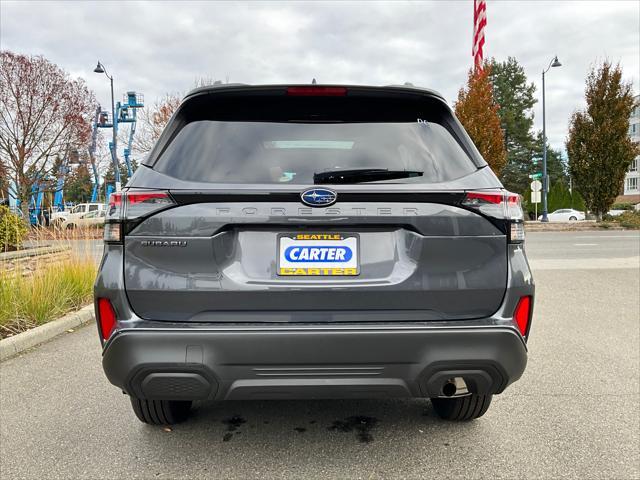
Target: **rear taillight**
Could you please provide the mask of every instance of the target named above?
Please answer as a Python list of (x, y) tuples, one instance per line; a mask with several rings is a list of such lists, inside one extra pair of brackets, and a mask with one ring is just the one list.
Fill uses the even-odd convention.
[(98, 304), (98, 321), (100, 328), (100, 332), (103, 340), (108, 340), (115, 329), (116, 325), (116, 317), (114, 309), (109, 300), (105, 298), (98, 298), (97, 302)]
[(158, 210), (166, 208), (175, 205), (175, 203), (167, 192), (128, 192), (124, 194), (125, 198), (125, 216), (127, 220), (130, 220), (146, 216)]
[(124, 193), (120, 192), (110, 194), (106, 216), (106, 220), (114, 219), (121, 220), (122, 204), (123, 194)]
[(287, 95), (292, 96), (346, 96), (347, 92), (347, 88), (343, 87), (319, 86), (293, 86), (287, 88)]
[(158, 211), (175, 205), (175, 203), (167, 191), (131, 191), (114, 193), (110, 196), (106, 217), (104, 236), (104, 241), (108, 243), (118, 243), (122, 241), (123, 231), (123, 222), (142, 218)]
[(466, 193), (462, 205), (477, 211), (484, 215), (509, 222), (509, 241), (512, 243), (522, 243), (524, 240), (524, 226), (523, 222), (524, 216), (521, 204), (520, 195), (505, 191), (471, 191)]
[(523, 336), (527, 335), (529, 327), (531, 315), (531, 296), (525, 296), (521, 297), (515, 309), (513, 318), (520, 332)]

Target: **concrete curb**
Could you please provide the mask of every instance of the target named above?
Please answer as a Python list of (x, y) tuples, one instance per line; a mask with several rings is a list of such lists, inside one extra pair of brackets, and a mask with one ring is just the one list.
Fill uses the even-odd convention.
[(575, 222), (554, 222), (544, 223), (537, 221), (525, 221), (525, 232), (553, 232), (598, 231), (628, 230), (617, 224), (611, 222), (603, 226), (603, 224), (590, 220), (585, 221)]
[(66, 315), (60, 318), (13, 336), (0, 340), (0, 362), (14, 356), (28, 349), (45, 342), (66, 331), (69, 329), (85, 325), (95, 318), (93, 303), (84, 307), (79, 310)]
[(11, 260), (36, 256), (47, 254), (62, 252), (72, 249), (70, 246), (63, 245), (59, 246), (51, 245), (49, 246), (37, 247), (26, 249), (7, 252), (0, 252), (0, 261)]

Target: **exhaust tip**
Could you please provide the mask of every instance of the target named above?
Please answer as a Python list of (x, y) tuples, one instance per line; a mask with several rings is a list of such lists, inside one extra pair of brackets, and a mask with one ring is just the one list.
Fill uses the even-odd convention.
[(464, 378), (460, 377), (449, 378), (442, 388), (442, 395), (445, 397), (463, 396), (469, 394), (468, 388)]
[(443, 386), (442, 391), (443, 395), (447, 397), (451, 397), (455, 395), (457, 390), (456, 383), (450, 380)]

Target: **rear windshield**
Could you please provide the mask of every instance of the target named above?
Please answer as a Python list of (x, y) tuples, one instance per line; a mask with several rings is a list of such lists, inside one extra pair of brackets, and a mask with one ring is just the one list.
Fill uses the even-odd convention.
[(338, 104), (328, 107), (319, 103), (311, 104), (309, 109), (296, 104), (290, 115), (285, 114), (282, 108), (270, 110), (277, 113), (271, 119), (265, 108), (259, 108), (241, 118), (237, 110), (224, 114), (225, 109), (215, 108), (219, 115), (209, 114), (201, 107), (194, 113), (185, 113), (174, 120), (173, 132), (165, 132), (165, 145), (158, 149), (153, 167), (157, 171), (182, 180), (202, 182), (239, 184), (248, 183), (267, 184), (271, 183), (314, 184), (314, 174), (332, 171), (362, 169), (381, 169), (422, 172), (421, 176), (389, 180), (376, 180), (385, 183), (437, 183), (449, 181), (465, 176), (475, 171), (477, 167), (454, 135), (455, 122), (449, 113), (440, 108), (436, 115), (431, 107), (427, 114), (406, 110), (376, 109), (374, 103), (352, 102), (343, 115)]

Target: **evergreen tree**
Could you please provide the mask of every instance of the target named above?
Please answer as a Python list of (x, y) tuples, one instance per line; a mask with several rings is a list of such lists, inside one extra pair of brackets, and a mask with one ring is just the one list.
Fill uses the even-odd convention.
[(630, 163), (639, 152), (640, 148), (627, 136), (628, 120), (635, 105), (631, 82), (622, 81), (622, 70), (619, 64), (615, 66), (605, 60), (599, 67), (592, 69), (586, 80), (585, 96), (587, 109), (574, 112), (570, 120), (569, 133), (566, 145), (569, 159), (569, 169), (576, 186), (584, 198), (587, 206), (599, 219), (608, 211), (622, 187), (625, 175)]
[(69, 174), (65, 183), (64, 196), (65, 202), (81, 203), (90, 201), (93, 187), (92, 182), (92, 175), (85, 161), (79, 165)]
[[(109, 165), (105, 173), (104, 178), (104, 183), (109, 184), (115, 184), (115, 179), (113, 162), (109, 162)], [(129, 177), (128, 176), (127, 168), (125, 162), (119, 163), (120, 179), (121, 185), (124, 186), (127, 182)], [(132, 169), (134, 172), (137, 167), (137, 163), (135, 160), (131, 160)]]
[[(549, 185), (552, 185), (556, 182), (562, 182), (567, 190), (569, 185), (568, 168), (566, 161), (563, 159), (562, 154), (559, 150), (552, 149), (547, 142), (547, 174), (549, 178)], [(543, 147), (542, 132), (538, 131), (533, 144), (532, 155), (532, 164), (530, 168), (530, 173), (535, 173), (542, 172), (543, 168)]]
[(501, 180), (506, 188), (512, 191), (523, 194), (529, 189), (529, 180), (528, 175), (532, 173), (532, 165), (533, 153), (536, 148), (535, 139), (531, 132), (533, 125), (533, 107), (537, 101), (534, 97), (535, 87), (534, 83), (527, 83), (527, 78), (523, 68), (514, 57), (509, 57), (505, 62), (498, 62), (493, 58), (490, 63), (490, 79), (493, 86), (494, 99), (499, 106), (498, 114), (500, 118), (501, 127), (504, 133), (505, 145), (507, 153), (507, 163), (500, 176)]

